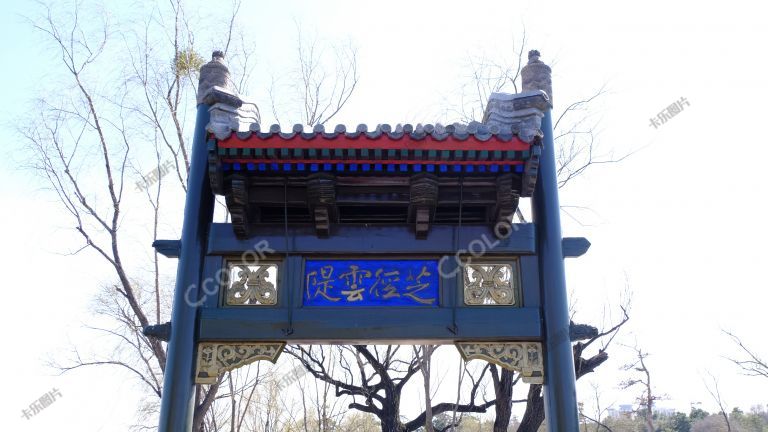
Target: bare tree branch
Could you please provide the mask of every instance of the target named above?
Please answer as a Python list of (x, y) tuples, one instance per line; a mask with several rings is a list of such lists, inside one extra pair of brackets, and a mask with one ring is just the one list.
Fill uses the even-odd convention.
[(726, 335), (730, 337), (740, 350), (740, 354), (746, 357), (742, 359), (726, 357), (732, 362), (741, 369), (742, 372), (750, 376), (761, 376), (768, 379), (768, 363), (765, 361), (752, 350), (744, 344), (740, 338), (734, 334), (726, 330), (722, 330)]

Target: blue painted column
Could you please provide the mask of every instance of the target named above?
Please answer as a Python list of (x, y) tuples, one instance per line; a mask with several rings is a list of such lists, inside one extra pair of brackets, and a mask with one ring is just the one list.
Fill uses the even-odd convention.
[(570, 340), (569, 327), (570, 323), (562, 248), (562, 240), (558, 191), (551, 108), (545, 112), (541, 128), (544, 134), (542, 153), (540, 159), (539, 172), (533, 199), (534, 220), (536, 228), (545, 335), (544, 351), (545, 357), (544, 401), (547, 426), (549, 432), (574, 432), (579, 430), (573, 354)]
[(167, 358), (162, 393), (159, 432), (191, 432), (194, 409), (194, 397), (195, 337), (197, 306), (193, 303), (197, 300), (204, 256), (206, 252), (207, 233), (213, 218), (214, 198), (207, 176), (207, 160), (206, 127), (209, 121), (209, 106), (201, 103), (197, 107), (196, 123), (191, 152), (191, 159), (184, 213), (181, 243), (171, 321), (171, 333), (167, 351)]

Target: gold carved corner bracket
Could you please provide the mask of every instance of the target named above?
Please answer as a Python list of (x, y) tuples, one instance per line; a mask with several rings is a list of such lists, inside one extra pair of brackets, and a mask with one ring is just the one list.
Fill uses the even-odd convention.
[(488, 361), (506, 369), (518, 372), (522, 375), (523, 382), (530, 384), (543, 384), (544, 375), (542, 345), (537, 342), (456, 342), (455, 344), (465, 362), (475, 359)]
[(220, 374), (259, 360), (266, 360), (275, 363), (285, 346), (285, 342), (245, 343), (225, 343), (203, 342), (198, 344), (195, 378), (195, 384), (215, 384)]

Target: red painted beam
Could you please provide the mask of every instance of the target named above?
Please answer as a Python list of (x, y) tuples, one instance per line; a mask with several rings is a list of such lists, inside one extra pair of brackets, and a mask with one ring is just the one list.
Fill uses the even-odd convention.
[(260, 138), (255, 134), (243, 140), (233, 134), (228, 138), (218, 141), (218, 147), (223, 148), (265, 148), (312, 149), (388, 149), (429, 150), (472, 150), (481, 151), (508, 150), (521, 151), (530, 150), (531, 144), (527, 143), (516, 137), (508, 141), (492, 138), (486, 141), (469, 138), (465, 140), (459, 140), (453, 137), (448, 137), (443, 140), (436, 140), (429, 136), (417, 141), (406, 134), (398, 139), (393, 139), (383, 135), (375, 139), (362, 136), (352, 138), (345, 135), (339, 135), (333, 138), (324, 138), (320, 136), (307, 140), (297, 135), (289, 139), (276, 135), (266, 138)]
[(328, 163), (333, 164), (341, 163), (348, 164), (371, 164), (394, 165), (404, 164), (437, 165), (520, 165), (525, 163), (525, 161), (515, 160), (493, 160), (471, 161), (439, 160), (401, 160), (393, 159), (371, 160), (349, 159), (272, 159), (226, 158), (220, 160), (225, 163), (287, 163), (324, 164)]

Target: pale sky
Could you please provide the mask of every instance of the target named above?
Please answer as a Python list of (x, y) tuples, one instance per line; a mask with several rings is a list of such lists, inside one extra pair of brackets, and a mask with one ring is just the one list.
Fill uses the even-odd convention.
[[(767, 403), (765, 379), (744, 377), (724, 356), (734, 355), (734, 346), (720, 330), (732, 331), (768, 359), (766, 282), (763, 272), (768, 262), (765, 165), (768, 154), (764, 134), (768, 80), (766, 10), (762, 3), (741, 1), (717, 2), (435, 2), (393, 1), (362, 7), (363, 2), (305, 1), (245, 5), (240, 15), (256, 42), (258, 66), (250, 85), (257, 103), (263, 104), (271, 74), (279, 74), (294, 49), (295, 21), (327, 42), (350, 40), (359, 50), (361, 82), (350, 104), (336, 120), (347, 125), (444, 121), (443, 112), (459, 104), (458, 91), (467, 81), (468, 57), (482, 53), (492, 58), (511, 55), (509, 44), (525, 27), (530, 48), (540, 49), (543, 61), (553, 65), (553, 94), (558, 106), (588, 95), (605, 84), (609, 92), (597, 106), (600, 148), (616, 155), (636, 152), (620, 164), (595, 167), (561, 191), (561, 201), (579, 220), (563, 215), (563, 235), (588, 237), (593, 246), (584, 257), (567, 261), (568, 284), (580, 323), (600, 324), (604, 307), (615, 306), (627, 282), (633, 294), (631, 320), (609, 352), (612, 359), (578, 383), (581, 399), (590, 404), (591, 382), (598, 383), (604, 395), (602, 403), (631, 403), (633, 395), (617, 391), (617, 384), (627, 375), (619, 369), (632, 355), (618, 343), (644, 346), (657, 393), (670, 396), (658, 405), (687, 411), (693, 401), (712, 411), (714, 407), (701, 382), (706, 370), (719, 377), (722, 394), (730, 407)], [(0, 323), (5, 354), (0, 359), (6, 386), (0, 407), (4, 431), (123, 431), (134, 417), (138, 384), (122, 371), (92, 368), (57, 377), (44, 362), (65, 357), (70, 343), (93, 337), (82, 328), (89, 322), (92, 300), (100, 286), (111, 281), (111, 272), (92, 254), (63, 256), (80, 245), (69, 220), (40, 181), (22, 168), (24, 148), (14, 131), (14, 123), (35, 121), (23, 113), (50, 70), (51, 53), (45, 53), (20, 15), (34, 14), (33, 5), (6, 2), (1, 20), (4, 96), (1, 127), (5, 138), (0, 166), (0, 201), (7, 204), (0, 215), (5, 300), (0, 303)], [(63, 397), (30, 421), (21, 418), (21, 410), (55, 386)], [(655, 130), (649, 119), (683, 96), (691, 103), (683, 112)], [(200, 26), (206, 27), (206, 1), (191, 7)], [(196, 41), (206, 58), (215, 47), (207, 40)], [(169, 225), (163, 228), (170, 239), (181, 228)]]

